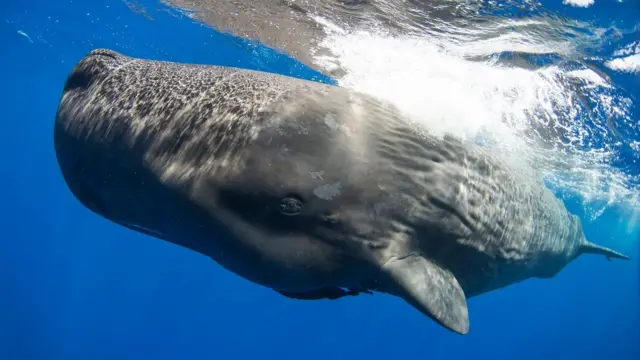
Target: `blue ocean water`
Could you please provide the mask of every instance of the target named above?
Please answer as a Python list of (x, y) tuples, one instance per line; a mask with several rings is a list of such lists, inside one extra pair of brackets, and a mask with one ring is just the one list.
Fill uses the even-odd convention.
[[(155, 0), (141, 1), (152, 20), (118, 0), (32, 1), (0, 3), (1, 75), (0, 98), (3, 114), (0, 126), (0, 190), (0, 359), (238, 359), (248, 358), (299, 359), (345, 359), (349, 358), (440, 359), (484, 358), (499, 359), (640, 359), (640, 306), (638, 285), (639, 229), (629, 230), (615, 210), (606, 211), (597, 221), (584, 224), (587, 237), (632, 255), (634, 262), (608, 261), (596, 256), (580, 258), (551, 280), (531, 280), (469, 300), (472, 332), (465, 337), (446, 331), (398, 299), (380, 295), (349, 298), (338, 301), (305, 302), (286, 299), (270, 290), (252, 284), (220, 268), (206, 257), (120, 227), (85, 210), (63, 184), (55, 159), (52, 141), (53, 120), (64, 82), (74, 63), (94, 47), (108, 47), (135, 56), (184, 62), (205, 63), (251, 68), (333, 83), (332, 79), (265, 47), (216, 32), (195, 22)], [(607, 1), (597, 1), (591, 9), (563, 8), (560, 1), (544, 3), (574, 17), (616, 19), (632, 24), (638, 18)], [(638, 79), (632, 75), (614, 75), (632, 91), (638, 91)], [(568, 200), (569, 210), (583, 216), (582, 208)]]

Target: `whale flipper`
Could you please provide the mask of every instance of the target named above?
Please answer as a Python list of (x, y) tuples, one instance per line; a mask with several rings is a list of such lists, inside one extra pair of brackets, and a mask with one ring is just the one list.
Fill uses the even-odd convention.
[(465, 295), (457, 280), (451, 272), (421, 256), (413, 255), (405, 258), (393, 258), (383, 265), (382, 269), (390, 278), (399, 296), (403, 297), (407, 302), (445, 327), (460, 334), (467, 334), (469, 330), (468, 310)]

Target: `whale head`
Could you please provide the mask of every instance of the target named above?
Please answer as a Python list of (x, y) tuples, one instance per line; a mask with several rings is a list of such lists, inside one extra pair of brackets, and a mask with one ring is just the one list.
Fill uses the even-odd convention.
[[(285, 81), (271, 74), (211, 66), (203, 67), (130, 58), (110, 50), (99, 49), (91, 52), (78, 63), (68, 77), (57, 112), (54, 134), (56, 156), (64, 179), (74, 196), (94, 213), (133, 230), (188, 247), (212, 258), (234, 272), (255, 282), (288, 292), (307, 291), (328, 286), (359, 287), (362, 273), (375, 273), (374, 265), (353, 266), (353, 262), (366, 263), (366, 249), (390, 241), (380, 233), (389, 227), (385, 211), (374, 208), (392, 195), (377, 188), (378, 182), (362, 173), (371, 168), (362, 166), (366, 153), (353, 154), (346, 130), (340, 128), (340, 121), (354, 118), (342, 89), (333, 95), (324, 93), (324, 85), (300, 81), (291, 86), (278, 86)], [(335, 117), (330, 122), (324, 116), (332, 111)]]

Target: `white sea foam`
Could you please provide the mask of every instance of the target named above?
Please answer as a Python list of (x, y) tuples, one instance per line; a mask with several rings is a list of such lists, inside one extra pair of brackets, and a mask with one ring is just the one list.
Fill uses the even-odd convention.
[(608, 67), (614, 70), (625, 72), (636, 73), (640, 73), (640, 53), (632, 55), (626, 57), (618, 58), (611, 60), (606, 63), (607, 67)]
[(613, 144), (598, 145), (595, 138), (611, 132), (605, 121), (585, 123), (590, 114), (599, 111), (604, 119), (613, 118), (631, 121), (628, 115), (630, 100), (617, 97), (612, 92), (608, 78), (589, 68), (567, 71), (553, 65), (542, 68), (509, 66), (490, 61), (469, 60), (475, 56), (506, 51), (522, 51), (528, 53), (568, 53), (573, 51), (569, 42), (546, 42), (517, 35), (502, 35), (471, 44), (431, 35), (394, 37), (370, 31), (347, 31), (323, 19), (318, 19), (328, 35), (319, 46), (329, 49), (333, 55), (315, 57), (316, 64), (327, 69), (342, 68), (347, 73), (338, 80), (340, 85), (390, 100), (424, 124), (435, 134), (450, 134), (488, 144), (511, 156), (512, 160), (525, 161), (536, 169), (553, 186), (582, 198), (589, 215), (594, 219), (612, 204), (633, 210), (640, 201), (637, 190), (629, 187), (629, 178), (608, 164), (617, 148)]
[(577, 7), (581, 7), (586, 8), (594, 4), (594, 0), (563, 0), (563, 4), (572, 6)]
[(640, 54), (640, 41), (639, 41), (628, 44), (617, 50), (612, 54), (615, 56), (622, 56), (634, 54)]

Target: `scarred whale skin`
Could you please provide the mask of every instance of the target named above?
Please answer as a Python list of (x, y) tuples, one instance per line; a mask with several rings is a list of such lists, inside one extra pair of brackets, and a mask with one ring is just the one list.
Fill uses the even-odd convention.
[(332, 299), (363, 293), (381, 292), (397, 296), (450, 330), (464, 335), (470, 330), (466, 298), (535, 277), (552, 277), (582, 253), (598, 253), (614, 259), (628, 257), (585, 240), (580, 221), (541, 182), (515, 169), (483, 148), (451, 138), (431, 136), (389, 103), (347, 89), (269, 73), (225, 67), (164, 62), (133, 58), (107, 49), (96, 49), (82, 59), (68, 76), (57, 111), (54, 133), (55, 152), (64, 180), (75, 197), (91, 211), (122, 226), (202, 253), (236, 274), (294, 299)]

